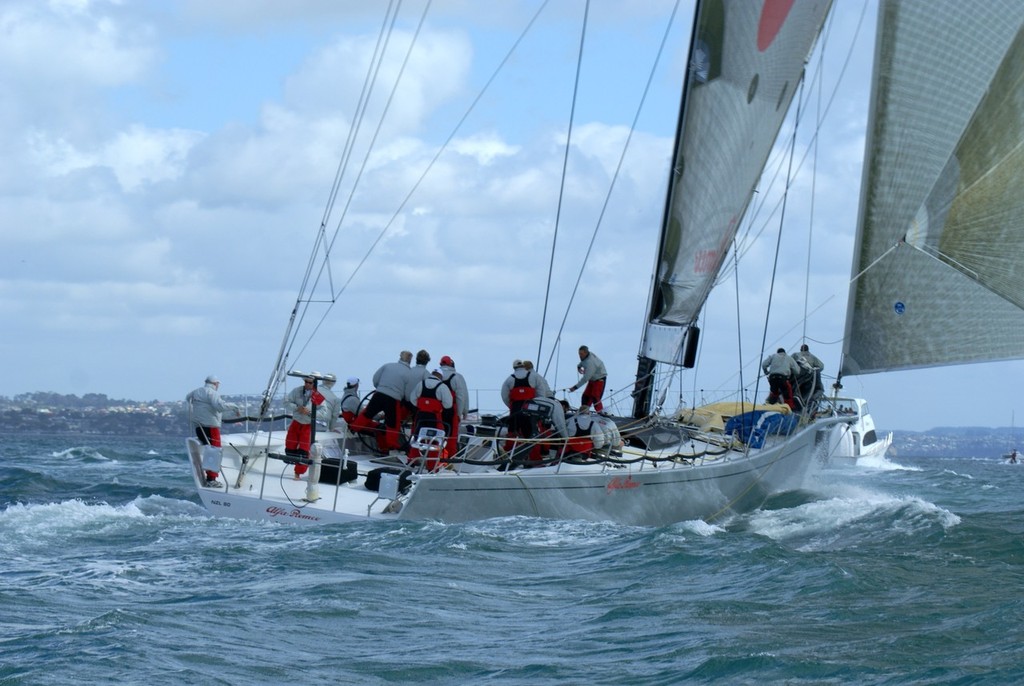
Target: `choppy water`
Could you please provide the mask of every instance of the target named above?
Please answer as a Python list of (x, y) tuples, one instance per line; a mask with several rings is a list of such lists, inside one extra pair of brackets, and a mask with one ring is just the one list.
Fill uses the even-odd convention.
[(692, 521), (654, 530), (607, 524), (511, 518), (466, 524), (380, 523), (311, 528), (210, 518), (194, 496), (181, 440), (90, 437), (4, 437), (0, 453), (0, 684), (255, 684), (322, 683), (681, 684), (1015, 683), (1024, 679), (1024, 507), (1021, 500), (1024, 468), (991, 460), (906, 458), (830, 472), (814, 493), (786, 495), (758, 511), (717, 526)]

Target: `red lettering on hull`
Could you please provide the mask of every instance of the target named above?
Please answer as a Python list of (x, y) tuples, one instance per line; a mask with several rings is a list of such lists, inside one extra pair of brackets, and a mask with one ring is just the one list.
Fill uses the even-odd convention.
[(606, 491), (635, 489), (642, 485), (638, 482), (633, 480), (630, 476), (625, 477), (615, 477), (610, 480), (606, 488)]
[(269, 506), (266, 511), (271, 517), (281, 516), (307, 520), (312, 521), (320, 521), (320, 517), (306, 514), (297, 508), (290, 510), (275, 506)]

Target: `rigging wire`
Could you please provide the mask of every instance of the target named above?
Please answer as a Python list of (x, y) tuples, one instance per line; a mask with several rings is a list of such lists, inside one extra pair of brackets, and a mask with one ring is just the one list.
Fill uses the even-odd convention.
[[(486, 82), (424, 169), (372, 243), (325, 309), (303, 348), (308, 346), (316, 332), (325, 320), (338, 298), (342, 295), (365, 264), (376, 247), (398, 219), (407, 204), (442, 154), (446, 149), (502, 70), (525, 37), (529, 33), (550, 0), (544, 0)], [(339, 219), (335, 232), (335, 238), (341, 230), (344, 220), (344, 215)], [(352, 194), (362, 175), (362, 168), (353, 187)], [(362, 167), (365, 168), (366, 159)]]
[[(563, 156), (561, 176), (549, 260), (549, 264), (538, 344), (537, 360), (540, 361), (543, 348), (543, 340), (547, 314), (549, 304), (555, 255), (566, 184), (568, 162), (572, 141), (573, 128), (575, 121), (575, 114), (578, 97), (583, 55), (589, 14), (590, 1), (586, 0), (584, 7), (583, 20), (581, 28), (573, 92), (571, 100), (568, 128)], [(544, 374), (547, 374), (548, 367), (544, 367)]]
[[(365, 107), (379, 71), (401, 2), (391, 0), (385, 14), (353, 118), (354, 125), (350, 129), (321, 220), (296, 301), (289, 318), (274, 367), (263, 395), (263, 405), (260, 415), (265, 414), (271, 398), (282, 381), (293, 341), (292, 333), (298, 320), (299, 325), (304, 318), (309, 302), (299, 318), (299, 310), (305, 300), (310, 277), (321, 245), (325, 246), (323, 261), (329, 263), (330, 246), (325, 241), (327, 224), (337, 198), (340, 187), (365, 111)], [(319, 274), (317, 280), (308, 291), (311, 295), (319, 281)]]
[[(811, 144), (813, 149), (812, 157), (810, 201), (809, 209), (807, 251), (805, 274), (805, 283), (801, 339), (806, 341), (807, 332), (808, 310), (810, 295), (810, 276), (812, 260), (812, 251), (814, 228), (814, 217), (816, 194), (817, 166), (819, 142), (819, 137), (815, 135)], [(824, 69), (824, 48), (819, 53), (819, 65), (814, 79), (818, 85), (810, 90), (817, 95), (815, 132), (821, 129), (821, 110), (822, 84)]]
[[(370, 139), (364, 156), (331, 240), (331, 246), (336, 241), (345, 218), (355, 196), (355, 192), (368, 164), (376, 143), (394, 99), (426, 19), (432, 0), (428, 0), (423, 11), (386, 101), (376, 127)], [(302, 350), (310, 343), (322, 324), (331, 308), (328, 307), (308, 335), (307, 340)], [(371, 245), (367, 253), (367, 258), (383, 237), (387, 228), (386, 226)], [(352, 279), (351, 275), (337, 295), (332, 296), (331, 306), (337, 298)]]
[[(649, 93), (657, 67), (663, 55), (677, 12), (680, 0), (676, 0), (669, 18), (642, 94), (621, 152), (591, 236), (589, 244), (577, 274), (576, 279), (555, 338), (556, 342), (560, 341), (571, 309), (580, 285), (582, 277), (607, 210), (612, 193), (620, 173), (641, 113)], [(552, 362), (555, 351), (554, 346), (545, 366), (545, 374)]]
[[(796, 136), (800, 121), (802, 100), (798, 98), (797, 107), (794, 119), (793, 132), (790, 141), (790, 162), (785, 186), (783, 191), (782, 206), (779, 219), (776, 247), (765, 315), (764, 325), (762, 336), (760, 356), (764, 356), (771, 310), (781, 248), (781, 241), (783, 232), (788, 193), (793, 182), (792, 169), (796, 145)], [(805, 81), (801, 77), (799, 89), (803, 90)]]
[[(733, 243), (734, 277), (735, 283), (735, 295), (737, 330), (737, 340), (738, 365), (740, 397), (740, 415), (744, 414), (746, 411), (743, 405), (745, 399), (742, 392), (744, 387), (743, 378), (743, 372), (744, 368), (742, 346), (742, 310), (740, 300), (739, 267), (738, 263), (739, 259), (739, 255), (736, 247), (736, 241), (734, 236)], [(754, 402), (755, 408), (759, 389), (757, 383), (755, 383), (754, 396)], [(757, 374), (757, 381), (759, 382), (761, 376)]]
[[(380, 72), (401, 4), (401, 0), (396, 5), (395, 0), (391, 0), (382, 25), (359, 97), (353, 119), (336, 173), (330, 196), (321, 223), (321, 229), (326, 230), (338, 195), (345, 171), (348, 167), (369, 103), (371, 94)], [(330, 264), (329, 256), (338, 234), (336, 230), (325, 250), (324, 263), (329, 272)], [(349, 195), (342, 216), (346, 213), (352, 198), (354, 187)], [(391, 30), (384, 31), (394, 7), (394, 14), (391, 20)], [(333, 282), (330, 289), (332, 299), (334, 299)]]

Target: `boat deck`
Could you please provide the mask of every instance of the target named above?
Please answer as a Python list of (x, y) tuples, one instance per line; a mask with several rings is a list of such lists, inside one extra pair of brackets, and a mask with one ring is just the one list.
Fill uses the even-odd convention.
[[(319, 468), (312, 464), (302, 477), (295, 477), (294, 459), (282, 454), (283, 433), (227, 437), (223, 450), (220, 485), (216, 487), (205, 486), (201, 467), (201, 446), (192, 438), (189, 443), (199, 494), (207, 508), (217, 515), (314, 523), (374, 519), (391, 520), (400, 518), (405, 490), (397, 475), (404, 472), (411, 484), (426, 476), (430, 481), (470, 480), (478, 487), (483, 479), (493, 491), (503, 490), (502, 483), (519, 488), (524, 478), (534, 481), (545, 476), (565, 476), (624, 478), (637, 474), (681, 470), (742, 457), (742, 452), (704, 441), (692, 441), (682, 454), (678, 445), (671, 450), (643, 450), (626, 446), (614, 461), (558, 462), (537, 466), (505, 466), (497, 468), (486, 464), (493, 456), (490, 441), (482, 439), (465, 447), (454, 461), (433, 473), (418, 475), (399, 453), (380, 456), (341, 450), (345, 437), (330, 434), (318, 436), (325, 446), (326, 458), (334, 462), (320, 466), (318, 481), (310, 482)], [(367, 487), (367, 478), (372, 471), (382, 469), (393, 475), (382, 477), (378, 491)], [(354, 466), (347, 471), (336, 466), (339, 460)]]

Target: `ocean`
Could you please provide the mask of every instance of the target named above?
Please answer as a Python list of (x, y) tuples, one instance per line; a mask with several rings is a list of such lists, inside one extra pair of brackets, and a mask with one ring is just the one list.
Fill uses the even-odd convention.
[(685, 522), (662, 528), (638, 528), (605, 523), (509, 518), (454, 525), (427, 522), (347, 524), (315, 528), (212, 518), (194, 496), (182, 439), (85, 436), (5, 436), (0, 451), (0, 684), (480, 684), (1006, 684), (1024, 681), (1024, 467), (992, 459), (895, 457), (868, 465), (823, 471), (811, 489), (777, 498), (758, 511), (719, 523)]

